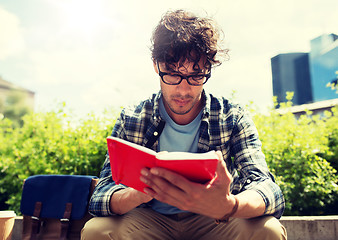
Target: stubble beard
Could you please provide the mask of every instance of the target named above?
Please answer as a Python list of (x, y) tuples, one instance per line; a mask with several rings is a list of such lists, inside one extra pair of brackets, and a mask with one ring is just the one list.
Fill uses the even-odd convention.
[[(175, 96), (171, 96), (170, 99), (173, 103), (174, 104), (170, 104), (169, 100), (168, 102), (167, 100), (167, 105), (171, 111), (175, 114), (180, 115), (184, 115), (190, 112), (197, 103), (198, 101), (199, 100), (195, 99), (190, 95), (183, 96), (179, 95), (173, 95)], [(176, 101), (173, 99), (183, 100), (187, 100), (191, 101), (191, 100), (193, 101), (188, 103), (192, 105), (187, 109), (185, 110), (182, 109), (182, 111), (178, 105), (176, 109), (175, 108), (173, 105), (175, 105), (174, 101)]]

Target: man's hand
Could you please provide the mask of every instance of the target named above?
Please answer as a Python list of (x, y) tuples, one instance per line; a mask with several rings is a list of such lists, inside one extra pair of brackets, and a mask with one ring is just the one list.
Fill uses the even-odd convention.
[(132, 188), (127, 188), (118, 191), (113, 194), (111, 198), (110, 205), (111, 211), (117, 214), (123, 214), (140, 205), (140, 204), (148, 202), (152, 200), (152, 197), (146, 194), (136, 190)]
[(180, 175), (166, 169), (157, 167), (150, 169), (142, 169), (141, 174), (141, 180), (150, 187), (143, 190), (150, 196), (160, 201), (177, 207), (180, 209), (200, 214), (214, 218), (221, 218), (226, 214), (231, 212), (235, 204), (234, 196), (230, 194), (230, 185), (232, 181), (232, 177), (227, 169), (221, 153), (217, 152), (219, 159), (215, 177), (209, 182), (205, 184), (201, 184), (192, 182)]

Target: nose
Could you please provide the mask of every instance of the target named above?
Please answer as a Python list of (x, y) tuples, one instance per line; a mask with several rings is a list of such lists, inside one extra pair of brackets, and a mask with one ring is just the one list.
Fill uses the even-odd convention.
[(183, 77), (181, 82), (178, 86), (177, 84), (177, 89), (181, 92), (189, 92), (191, 90), (191, 86), (188, 82), (188, 79), (185, 77)]

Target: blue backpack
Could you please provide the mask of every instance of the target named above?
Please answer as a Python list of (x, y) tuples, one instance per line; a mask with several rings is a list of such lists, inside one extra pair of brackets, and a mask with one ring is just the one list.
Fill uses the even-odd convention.
[(24, 183), (21, 202), (21, 212), (23, 215), (23, 227), (22, 240), (47, 239), (80, 239), (80, 232), (86, 221), (88, 221), (91, 217), (88, 212), (88, 202), (98, 180), (95, 176), (67, 175), (36, 175), (27, 178)]

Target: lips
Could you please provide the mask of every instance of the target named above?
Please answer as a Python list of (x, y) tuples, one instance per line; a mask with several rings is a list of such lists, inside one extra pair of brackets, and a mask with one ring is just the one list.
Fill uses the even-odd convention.
[(176, 104), (180, 106), (184, 106), (188, 104), (190, 101), (191, 100), (185, 100), (177, 99), (173, 99), (173, 100)]

